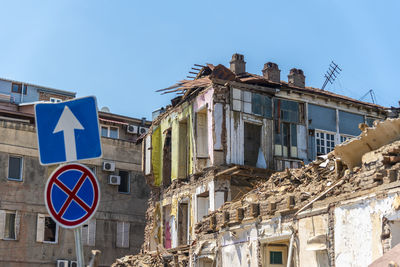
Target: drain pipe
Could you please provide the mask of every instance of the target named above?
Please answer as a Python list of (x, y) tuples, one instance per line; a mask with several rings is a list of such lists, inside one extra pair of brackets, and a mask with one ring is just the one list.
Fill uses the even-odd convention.
[(292, 254), (293, 248), (294, 238), (295, 232), (293, 228), (291, 227), (290, 227), (292, 232), (290, 240), (289, 249), (288, 253), (287, 264), (286, 266), (289, 267), (291, 266), (292, 257), (293, 253)]

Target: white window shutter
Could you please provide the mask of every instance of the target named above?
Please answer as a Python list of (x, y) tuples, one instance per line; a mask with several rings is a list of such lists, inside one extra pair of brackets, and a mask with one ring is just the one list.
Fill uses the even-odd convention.
[(123, 224), (125, 223), (117, 221), (117, 233), (116, 246), (118, 247), (122, 247), (123, 239), (123, 229), (124, 225)]
[(89, 221), (88, 230), (88, 238), (87, 245), (90, 246), (95, 246), (96, 227), (96, 219), (92, 219)]
[(36, 241), (38, 242), (42, 242), (44, 241), (44, 237), (45, 219), (45, 215), (41, 214), (38, 214), (37, 221), (37, 226)]
[(122, 247), (127, 248), (129, 248), (129, 244), (130, 228), (130, 223), (125, 222), (123, 223), (124, 227), (123, 238)]
[(197, 151), (198, 156), (208, 156), (208, 147), (207, 136), (208, 132), (207, 129), (207, 114), (205, 113), (197, 113)]
[(89, 225), (85, 224), (81, 226), (81, 234), (82, 244), (84, 245), (88, 245), (88, 239)]
[(4, 210), (0, 210), (0, 239), (3, 239), (4, 237), (5, 224), (5, 220), (6, 214)]
[(18, 211), (16, 211), (15, 222), (15, 240), (19, 240), (19, 235), (20, 223), (21, 213)]

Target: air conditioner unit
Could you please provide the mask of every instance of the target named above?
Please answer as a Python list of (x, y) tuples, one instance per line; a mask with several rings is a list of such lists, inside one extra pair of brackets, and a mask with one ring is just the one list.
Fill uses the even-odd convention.
[(115, 162), (108, 161), (104, 161), (103, 164), (103, 171), (107, 171), (111, 172), (115, 171)]
[(71, 261), (70, 263), (70, 267), (78, 267), (78, 262), (76, 261)]
[(69, 264), (68, 260), (57, 260), (57, 267), (68, 267), (68, 262)]
[(121, 177), (117, 175), (110, 175), (109, 177), (108, 184), (113, 185), (120, 185)]
[(127, 132), (133, 134), (137, 134), (138, 132), (138, 126), (134, 125), (128, 125), (127, 130)]
[(139, 135), (141, 135), (147, 133), (149, 129), (145, 127), (139, 127)]

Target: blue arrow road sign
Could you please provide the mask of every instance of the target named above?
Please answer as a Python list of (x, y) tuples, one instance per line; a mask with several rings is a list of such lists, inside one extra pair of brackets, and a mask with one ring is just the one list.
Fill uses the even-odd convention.
[(40, 163), (44, 165), (75, 161), (101, 157), (102, 153), (100, 139), (96, 98), (91, 96), (58, 103), (39, 103), (35, 105), (35, 116), (38, 141)]

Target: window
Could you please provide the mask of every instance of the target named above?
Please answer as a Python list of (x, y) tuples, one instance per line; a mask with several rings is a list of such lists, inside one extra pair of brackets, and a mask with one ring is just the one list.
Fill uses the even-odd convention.
[(16, 211), (10, 211), (0, 210), (0, 239), (9, 240), (15, 240), (17, 239), (17, 235), (18, 229), (17, 230), (18, 220), (19, 220)]
[[(256, 167), (258, 161), (261, 144), (261, 126), (254, 124), (244, 122), (244, 165), (252, 166)], [(265, 164), (265, 159), (264, 162)]]
[(118, 139), (119, 134), (118, 133), (118, 129), (117, 127), (105, 126), (101, 126), (101, 136), (106, 137), (112, 138), (114, 139)]
[(57, 103), (62, 102), (62, 100), (58, 98), (50, 97), (50, 102), (53, 103)]
[(300, 122), (299, 109), (299, 103), (297, 102), (279, 99), (275, 99), (274, 102), (274, 108), (275, 112), (274, 113), (275, 119), (286, 122), (298, 123)]
[(58, 226), (54, 220), (49, 216), (42, 214), (38, 214), (37, 225), (37, 242), (50, 243), (57, 243), (58, 241)]
[(355, 136), (344, 135), (340, 135), (340, 143), (342, 143), (354, 137)]
[(22, 84), (18, 83), (12, 83), (12, 86), (11, 91), (14, 93), (21, 93), (22, 91)]
[(178, 204), (178, 245), (185, 245), (189, 244), (189, 236), (190, 220), (190, 216), (189, 203), (190, 202), (186, 201)]
[(315, 133), (316, 146), (317, 150), (317, 155), (323, 155), (327, 154), (334, 149), (335, 145), (335, 135), (336, 134), (317, 131)]
[(129, 248), (130, 227), (130, 223), (126, 222), (117, 222), (117, 233), (116, 246), (120, 248)]
[(197, 157), (201, 157), (204, 158), (208, 157), (208, 137), (207, 116), (207, 109), (205, 109), (200, 112), (196, 112), (196, 135), (197, 153)]
[(119, 176), (121, 177), (120, 181), (120, 185), (118, 187), (118, 192), (123, 193), (129, 193), (130, 191), (130, 181), (129, 172), (120, 170), (119, 172)]
[(275, 148), (274, 153), (276, 156), (291, 157), (295, 158), (298, 156), (297, 149), (297, 125), (292, 123), (279, 123), (279, 121), (275, 121), (276, 126), (275, 129)]
[(260, 95), (261, 94), (252, 93), (252, 97), (251, 101), (252, 111), (253, 114), (262, 116), (268, 118), (272, 118), (272, 101), (271, 97)]
[(189, 160), (189, 156), (188, 135), (188, 126), (187, 119), (184, 120), (179, 122), (179, 127), (178, 132), (179, 130), (178, 136), (179, 134), (178, 143), (178, 178), (185, 178), (188, 174), (189, 166), (188, 162)]
[(209, 193), (208, 191), (201, 194), (197, 195), (197, 220), (198, 222), (202, 220), (203, 217), (208, 215), (210, 205), (209, 200)]
[(167, 129), (165, 133), (165, 138), (163, 152), (163, 172), (162, 176), (163, 180), (163, 185), (164, 187), (168, 187), (171, 183), (171, 166), (172, 160), (171, 162), (172, 156), (172, 145), (171, 141), (172, 135), (172, 131), (171, 129)]
[(9, 158), (8, 173), (8, 179), (11, 180), (22, 181), (23, 162), (23, 158), (19, 156), (11, 156), (10, 154)]
[(95, 246), (96, 225), (96, 221), (95, 219), (91, 219), (89, 222), (81, 226), (81, 236), (83, 245), (90, 246)]
[(287, 266), (287, 254), (288, 248), (286, 244), (282, 243), (283, 244), (280, 243), (276, 244), (272, 244), (264, 245), (263, 250), (263, 262), (262, 266), (265, 267), (283, 267)]

